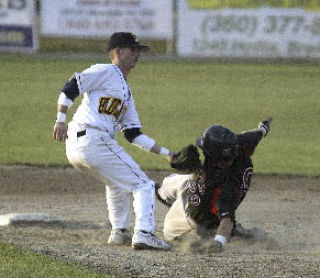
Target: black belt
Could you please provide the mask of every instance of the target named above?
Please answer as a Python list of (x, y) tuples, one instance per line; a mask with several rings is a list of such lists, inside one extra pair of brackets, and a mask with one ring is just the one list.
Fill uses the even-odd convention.
[(86, 135), (86, 130), (81, 131), (77, 132), (77, 137), (80, 137)]

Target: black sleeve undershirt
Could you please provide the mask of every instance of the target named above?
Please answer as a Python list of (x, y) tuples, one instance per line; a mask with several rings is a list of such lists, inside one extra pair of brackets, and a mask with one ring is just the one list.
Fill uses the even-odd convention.
[(128, 129), (124, 130), (124, 135), (127, 140), (131, 143), (132, 143), (134, 139), (138, 136), (142, 134), (141, 130), (139, 129), (141, 128), (130, 128), (132, 129)]
[(67, 97), (73, 101), (80, 93), (78, 87), (77, 82), (75, 77), (73, 77), (73, 78), (69, 80), (61, 90), (61, 92), (64, 92)]

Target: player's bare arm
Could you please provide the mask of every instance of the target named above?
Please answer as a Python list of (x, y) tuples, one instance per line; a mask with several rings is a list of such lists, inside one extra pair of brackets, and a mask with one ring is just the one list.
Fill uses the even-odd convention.
[(151, 148), (150, 152), (156, 153), (157, 154), (161, 154), (165, 155), (166, 159), (170, 162), (172, 161), (173, 157), (176, 153), (172, 151), (168, 150), (165, 148), (157, 144), (156, 144)]
[(231, 232), (233, 228), (233, 222), (230, 217), (225, 217), (221, 219), (220, 224), (217, 231), (216, 235), (220, 235), (224, 237), (228, 240), (230, 238)]
[(73, 103), (74, 99), (78, 96), (79, 96), (79, 91), (76, 79), (73, 75), (66, 83), (59, 96), (57, 106), (57, 119), (54, 126), (53, 137), (56, 140), (64, 143), (67, 137), (66, 114), (68, 109)]
[(67, 134), (66, 118), (66, 114), (68, 107), (60, 104), (58, 104), (57, 111), (58, 111), (57, 115), (57, 119), (54, 126), (53, 134), (53, 138), (58, 141), (63, 142), (66, 140)]
[(223, 247), (223, 245), (225, 245), (229, 238), (230, 238), (233, 227), (233, 222), (230, 217), (225, 217), (221, 219), (220, 222), (217, 232), (214, 238), (212, 249), (215, 252), (221, 252)]
[(128, 129), (124, 130), (124, 134), (126, 139), (131, 143), (136, 146), (148, 152), (156, 153), (157, 154), (164, 155), (167, 159), (170, 162), (175, 153), (162, 146), (158, 145), (155, 141), (155, 140), (142, 133), (142, 131), (138, 128), (130, 128), (132, 129)]

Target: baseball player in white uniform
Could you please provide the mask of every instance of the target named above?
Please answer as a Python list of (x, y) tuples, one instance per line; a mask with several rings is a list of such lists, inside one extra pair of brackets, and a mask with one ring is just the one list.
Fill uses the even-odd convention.
[[(159, 146), (156, 142), (141, 131), (142, 126), (137, 113), (131, 91), (126, 79), (130, 71), (136, 64), (141, 52), (147, 51), (149, 47), (140, 44), (133, 33), (119, 32), (113, 34), (109, 40), (108, 51), (112, 64), (96, 64), (80, 73), (76, 73), (65, 85), (58, 99), (58, 112), (53, 134), (53, 138), (59, 141), (66, 141), (66, 154), (69, 161), (74, 167), (82, 171), (86, 171), (106, 183), (106, 196), (110, 220), (112, 228), (108, 243), (115, 245), (124, 245), (131, 244), (134, 249), (169, 249), (170, 245), (154, 236), (155, 226), (154, 214), (155, 204), (155, 183), (146, 176), (139, 166), (115, 140), (115, 135), (118, 130), (122, 131), (128, 141), (146, 151), (156, 153), (164, 156), (170, 161), (174, 153), (163, 147)], [(67, 129), (66, 124), (66, 113), (76, 97), (83, 94), (83, 99)], [(133, 237), (128, 230), (130, 223), (130, 194), (133, 194), (133, 206), (135, 214), (135, 221)]]

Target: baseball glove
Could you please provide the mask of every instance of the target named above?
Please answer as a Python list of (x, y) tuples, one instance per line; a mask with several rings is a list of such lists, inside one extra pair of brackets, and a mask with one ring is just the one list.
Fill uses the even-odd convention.
[(170, 164), (172, 168), (182, 172), (189, 173), (195, 172), (200, 169), (201, 165), (200, 156), (197, 147), (191, 144), (183, 148), (175, 155), (174, 155), (172, 160)]

